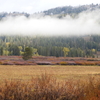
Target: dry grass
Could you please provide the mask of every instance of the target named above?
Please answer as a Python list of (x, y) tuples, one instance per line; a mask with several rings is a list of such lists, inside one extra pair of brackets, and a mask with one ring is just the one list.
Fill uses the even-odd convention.
[(100, 75), (100, 66), (69, 66), (53, 65), (41, 65), (29, 66), (25, 66), (9, 65), (0, 65), (0, 80), (7, 79), (17, 79), (21, 80), (19, 79), (27, 80), (33, 78), (31, 77), (36, 77), (42, 75), (40, 74), (46, 73), (51, 75), (51, 74), (55, 76), (58, 79), (64, 80), (65, 78), (65, 80), (69, 78), (74, 78), (87, 77), (87, 75)]
[[(48, 65), (38, 66), (40, 65), (32, 66), (12, 66), (6, 65), (8, 66), (2, 66), (1, 64), (0, 69), (0, 80), (4, 82), (2, 83), (1, 81), (0, 86), (0, 100), (100, 100), (100, 67), (98, 66), (62, 66)], [(8, 79), (4, 81), (3, 80), (3, 79)], [(13, 80), (10, 80), (11, 79)]]
[(0, 100), (100, 100), (100, 77), (98, 80), (93, 77), (89, 77), (89, 79), (85, 82), (78, 80), (75, 81), (73, 80), (68, 81), (64, 82), (58, 82), (54, 77), (47, 74), (42, 74), (41, 76), (37, 78), (33, 78), (30, 80), (26, 82), (25, 81), (9, 80), (11, 81), (7, 80), (2, 84), (0, 84)]

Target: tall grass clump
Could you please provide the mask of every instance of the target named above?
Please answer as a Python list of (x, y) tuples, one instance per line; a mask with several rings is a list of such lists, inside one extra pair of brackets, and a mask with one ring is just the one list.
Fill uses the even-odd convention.
[(77, 81), (73, 80), (69, 80), (65, 82), (60, 82), (56, 80), (53, 76), (46, 74), (42, 74), (40, 77), (36, 78), (32, 78), (32, 79), (28, 81), (24, 81), (20, 80), (21, 81), (15, 80), (10, 80), (6, 81), (0, 85), (0, 100), (100, 100), (100, 81), (98, 78), (98, 80), (92, 77), (89, 77), (89, 79), (85, 81), (84, 82), (79, 80)]

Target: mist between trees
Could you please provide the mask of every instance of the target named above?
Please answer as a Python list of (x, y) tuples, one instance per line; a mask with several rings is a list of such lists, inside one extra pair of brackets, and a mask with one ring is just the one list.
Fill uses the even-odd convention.
[(60, 37), (44, 37), (40, 36), (42, 37), (37, 36), (39, 37), (25, 36), (0, 36), (0, 55), (23, 55), (25, 51), (25, 48), (28, 47), (32, 49), (32, 54), (33, 52), (32, 56), (52, 56), (61, 57), (65, 56), (70, 57), (99, 57), (100, 47), (100, 37), (99, 35), (95, 35), (89, 36), (90, 35), (82, 37), (81, 36), (79, 37), (62, 37), (64, 36)]

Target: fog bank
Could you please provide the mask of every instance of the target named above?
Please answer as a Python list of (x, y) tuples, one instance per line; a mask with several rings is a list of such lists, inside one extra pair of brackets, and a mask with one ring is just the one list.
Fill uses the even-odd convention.
[(66, 36), (81, 35), (98, 34), (100, 34), (100, 10), (97, 10), (93, 11), (89, 11), (83, 12), (78, 15), (74, 18), (73, 18), (69, 15), (66, 16), (61, 19), (53, 17), (48, 16), (42, 17), (39, 18), (35, 17), (26, 18), (25, 16), (11, 17), (5, 18), (0, 21), (0, 35), (34, 35), (57, 36), (62, 35)]

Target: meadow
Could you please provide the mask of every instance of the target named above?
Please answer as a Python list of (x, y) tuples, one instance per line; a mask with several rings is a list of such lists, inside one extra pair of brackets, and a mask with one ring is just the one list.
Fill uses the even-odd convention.
[(11, 79), (9, 80), (14, 79), (19, 80), (23, 79), (21, 80), (28, 80), (32, 78), (33, 77), (38, 77), (45, 73), (51, 75), (53, 75), (56, 79), (61, 80), (65, 80), (71, 78), (75, 78), (73, 79), (77, 78), (75, 79), (82, 77), (83, 79), (90, 75), (94, 76), (96, 75), (100, 75), (100, 66), (78, 66), (80, 65), (76, 66), (72, 65), (71, 66), (67, 65), (68, 66), (64, 65), (0, 65), (0, 80), (9, 79), (7, 80)]
[(84, 66), (64, 65), (0, 65), (0, 100), (100, 100), (100, 66)]

